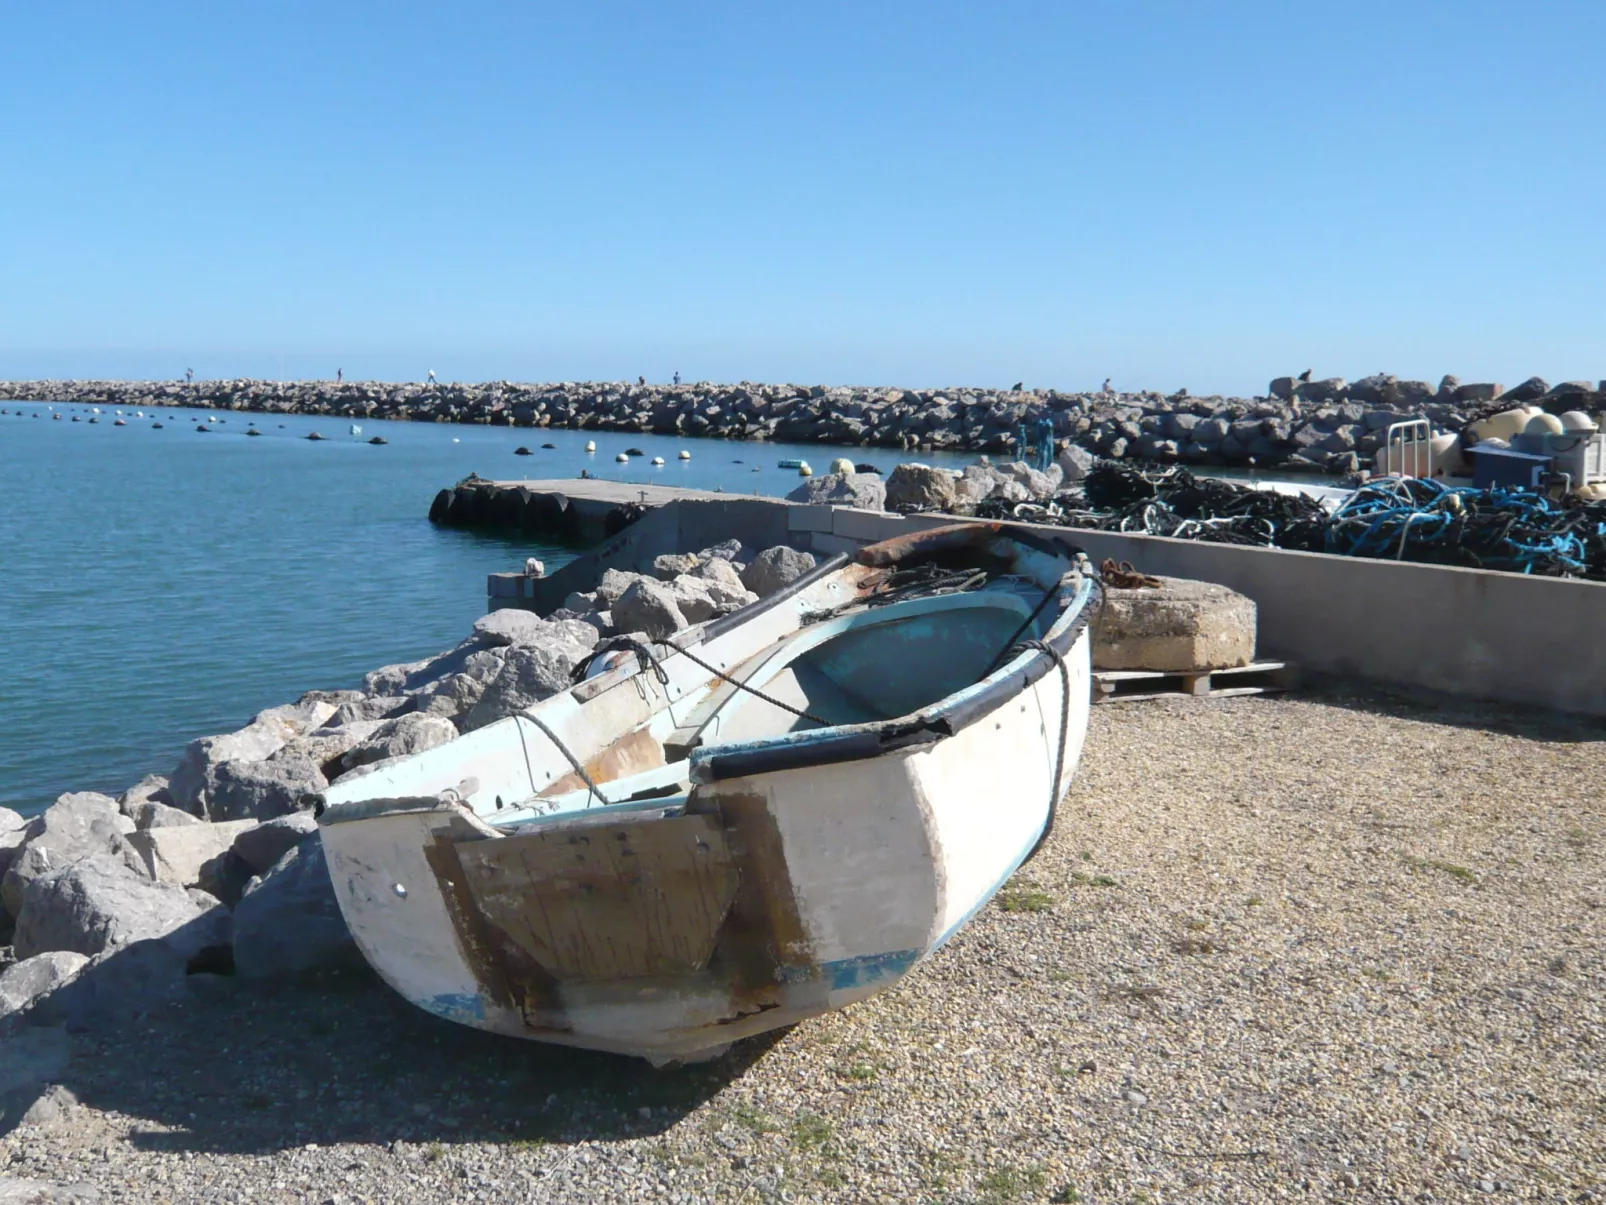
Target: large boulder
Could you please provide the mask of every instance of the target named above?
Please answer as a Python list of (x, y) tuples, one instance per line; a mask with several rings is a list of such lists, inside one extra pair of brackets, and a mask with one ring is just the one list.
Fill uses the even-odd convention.
[(297, 735), (302, 735), (324, 725), (342, 704), (362, 698), (362, 691), (314, 691), (305, 695), (295, 703), (271, 708), (258, 713), (252, 723), (262, 725), (281, 723)]
[(680, 599), (670, 585), (648, 578), (640, 578), (618, 597), (612, 608), (613, 625), (619, 630), (644, 632), (653, 640), (664, 640), (677, 631), (689, 626), (691, 620), (680, 608)]
[(760, 598), (767, 597), (812, 571), (816, 566), (816, 559), (812, 554), (783, 545), (779, 545), (761, 551), (741, 574), (742, 584)]
[(58, 950), (36, 954), (13, 964), (0, 973), (0, 1019), (26, 1008), (75, 977), (89, 960), (88, 956), (74, 951)]
[(896, 466), (886, 481), (886, 504), (889, 509), (903, 512), (934, 511), (950, 511), (955, 503), (955, 477), (947, 471), (920, 464), (901, 464)]
[(365, 696), (341, 705), (325, 723), (324, 729), (341, 727), (354, 722), (375, 721), (389, 718), (410, 703), (409, 695), (389, 695)]
[(95, 853), (53, 873), (28, 882), (17, 917), (14, 945), (20, 959), (53, 950), (69, 950), (90, 956), (140, 940), (161, 937), (199, 918), (203, 911), (180, 886), (151, 881), (115, 857)]
[(228, 761), (212, 768), (210, 778), (213, 785), (208, 793), (207, 812), (214, 821), (270, 818), (300, 809), (306, 796), (318, 794), (328, 787), (329, 781), (318, 762), (306, 757), (288, 757), (256, 761)]
[(1550, 386), (1544, 379), (1535, 376), (1499, 396), (1500, 401), (1515, 404), (1535, 401), (1549, 392)]
[(1056, 461), (1062, 473), (1062, 485), (1074, 484), (1083, 481), (1096, 463), (1096, 459), (1091, 452), (1075, 444), (1068, 444), (1060, 453)]
[(248, 890), (235, 909), (233, 920), (234, 963), (237, 974), (244, 978), (262, 979), (323, 969), (361, 965), (362, 960), (338, 907), (319, 835), (315, 833), (303, 839)]
[(338, 773), (345, 773), (360, 766), (387, 759), (407, 756), (438, 746), (456, 738), (459, 734), (455, 725), (449, 720), (440, 716), (425, 714), (409, 714), (391, 720), (383, 721), (369, 737), (337, 758)]
[(25, 841), (13, 856), (0, 885), (0, 900), (11, 917), (19, 917), (28, 884), (93, 855), (106, 855), (136, 873), (142, 871), (143, 861), (128, 843), (125, 828), (129, 823), (112, 798), (90, 792), (64, 794), (40, 816), (34, 818), (23, 831)]
[(1017, 461), (998, 466), (997, 470), (1001, 476), (1011, 478), (1025, 487), (1034, 498), (1043, 499), (1052, 497), (1060, 485), (1062, 473), (1058, 465), (1051, 465), (1048, 471), (1040, 471), (1022, 462)]
[(193, 887), (202, 884), (206, 865), (229, 851), (242, 833), (258, 825), (253, 819), (212, 823), (199, 822), (188, 826), (160, 827), (137, 832), (127, 838), (144, 860), (146, 874), (156, 881), (180, 887)]
[(605, 570), (595, 590), (597, 608), (601, 610), (609, 610), (630, 587), (640, 580), (656, 580), (647, 575), (610, 568)]
[(311, 812), (298, 812), (261, 823), (239, 833), (235, 839), (231, 850), (251, 868), (253, 874), (264, 874), (307, 836), (318, 829), (317, 820)]
[(1257, 615), (1254, 601), (1219, 584), (1165, 577), (1160, 588), (1105, 588), (1104, 600), (1093, 626), (1093, 666), (1100, 670), (1149, 670), (1169, 672), (1198, 672), (1248, 665), (1254, 660)]
[(510, 650), (498, 674), (485, 688), (480, 698), (458, 723), (463, 732), (475, 730), (503, 717), (520, 711), (569, 687), (571, 673), (575, 665), (589, 653), (595, 642), (595, 629), (591, 629), (593, 636), (592, 642), (566, 641), (531, 647), (515, 647)]
[(368, 673), (364, 678), (364, 693), (369, 696), (398, 696), (406, 693), (409, 680), (429, 666), (434, 659), (427, 658), (417, 661), (389, 665)]
[(654, 558), (651, 564), (651, 575), (660, 581), (669, 582), (680, 575), (690, 573), (697, 567), (699, 560), (695, 554), (670, 553), (660, 555)]
[(135, 819), (138, 826), (138, 810), (145, 805), (154, 803), (169, 807), (174, 803), (169, 788), (168, 778), (160, 775), (147, 775), (138, 783), (123, 793), (118, 799), (119, 806), (125, 815)]
[(190, 743), (171, 777), (169, 788), (174, 806), (199, 815), (209, 814), (202, 801), (208, 802), (215, 787), (217, 768), (226, 763), (244, 763), (264, 760), (300, 734), (297, 727), (279, 718), (269, 716), (266, 720), (254, 723), (236, 732), (200, 738)]
[(411, 697), (410, 703), (404, 714), (415, 712), (452, 719), (471, 709), (483, 695), (485, 687), (500, 673), (508, 654), (514, 646), (510, 644), (485, 649), (468, 657), (459, 672), (449, 674), (424, 687)]
[(789, 501), (810, 504), (827, 504), (874, 511), (884, 510), (886, 500), (886, 484), (878, 475), (869, 473), (836, 474), (832, 473), (808, 479), (786, 496)]
[[(665, 583), (669, 593), (680, 613), (688, 625), (702, 623), (714, 617), (719, 609), (710, 592), (710, 583), (686, 574)], [(626, 619), (638, 618), (632, 604), (626, 604)], [(644, 627), (640, 630), (652, 632), (650, 628)]]
[(26, 840), (28, 835), (27, 822), (16, 812), (10, 809), (0, 808), (0, 881), (2, 881), (12, 862)]
[[(480, 643), (487, 648), (530, 646), (564, 640), (582, 640), (588, 638), (580, 629), (586, 626), (573, 620), (548, 620), (528, 611), (510, 608), (493, 611), (475, 622), (474, 631)], [(467, 661), (473, 661), (475, 655), (471, 655)]]

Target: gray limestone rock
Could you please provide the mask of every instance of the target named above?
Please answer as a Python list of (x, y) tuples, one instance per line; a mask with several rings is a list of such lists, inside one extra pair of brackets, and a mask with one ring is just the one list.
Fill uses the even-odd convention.
[(410, 700), (407, 695), (392, 695), (365, 696), (341, 705), (325, 723), (324, 729), (339, 728), (355, 722), (382, 720), (390, 717), (409, 704)]
[(889, 510), (906, 512), (951, 510), (956, 502), (955, 478), (950, 472), (929, 466), (916, 464), (902, 464), (895, 467), (886, 482), (886, 504)]
[(114, 857), (95, 853), (63, 869), (28, 882), (18, 915), (14, 945), (20, 958), (55, 950), (69, 950), (92, 956), (139, 940), (161, 937), (200, 917), (201, 912), (181, 887), (151, 881)]
[(767, 597), (816, 568), (816, 559), (812, 554), (783, 545), (778, 545), (760, 552), (741, 575), (742, 584), (760, 598)]
[(572, 669), (595, 644), (595, 629), (580, 623), (592, 633), (590, 642), (566, 641), (532, 647), (515, 647), (510, 650), (499, 673), (486, 687), (480, 698), (458, 724), (464, 732), (475, 730), (568, 688)]
[(202, 802), (216, 786), (215, 777), (218, 767), (229, 762), (245, 763), (265, 759), (298, 735), (298, 729), (283, 720), (270, 716), (266, 721), (254, 723), (236, 732), (200, 738), (189, 745), (171, 777), (169, 788), (174, 806), (199, 815), (205, 815)]
[(433, 658), (418, 661), (389, 665), (369, 673), (363, 678), (365, 695), (373, 696), (396, 696), (406, 693), (408, 680), (429, 665)]
[(660, 581), (669, 582), (678, 576), (692, 572), (698, 566), (699, 558), (694, 554), (676, 554), (672, 553), (656, 556), (651, 565), (651, 574)]
[(169, 806), (174, 803), (169, 788), (168, 778), (160, 775), (147, 775), (117, 798), (119, 805), (124, 814), (137, 819), (136, 808), (146, 803), (153, 802)]
[(718, 583), (732, 590), (745, 591), (740, 575), (740, 571), (732, 561), (722, 556), (714, 556), (700, 561), (689, 575), (712, 585)]
[(100, 1191), (87, 1182), (59, 1184), (34, 1179), (0, 1176), (0, 1205), (97, 1205), (102, 1199)]
[[(363, 693), (355, 691), (327, 692), (320, 691), (304, 696), (296, 702), (264, 710), (254, 717), (253, 723), (263, 725), (279, 723), (291, 729), (294, 735), (302, 735), (323, 725), (343, 703), (360, 699)], [(337, 700), (330, 695), (339, 696)]]
[(229, 761), (213, 768), (211, 775), (214, 786), (209, 794), (208, 811), (213, 820), (265, 819), (299, 810), (305, 796), (322, 792), (329, 784), (318, 763), (306, 758), (290, 757), (260, 761)]
[[(718, 609), (710, 592), (709, 583), (686, 574), (666, 583), (668, 590), (680, 612), (688, 624), (702, 623), (713, 617)], [(635, 612), (628, 609), (631, 605), (622, 599), (620, 605), (627, 607), (627, 616), (634, 616)]]
[(408, 756), (448, 742), (458, 736), (458, 730), (450, 720), (435, 715), (409, 714), (391, 720), (383, 721), (369, 737), (337, 758), (337, 774), (343, 774), (360, 766), (386, 759)]
[(622, 571), (617, 569), (609, 568), (604, 573), (595, 591), (599, 609), (611, 609), (618, 599), (634, 584), (641, 579), (654, 580), (646, 575)]
[(33, 955), (13, 964), (0, 973), (0, 1018), (29, 1007), (39, 999), (74, 978), (90, 959), (84, 954), (68, 950), (56, 950)]
[(13, 856), (0, 886), (0, 901), (13, 918), (20, 916), (27, 886), (35, 880), (51, 874), (91, 855), (106, 855), (138, 874), (144, 863), (128, 843), (122, 825), (130, 823), (110, 797), (90, 792), (65, 794), (23, 829), (24, 842)]
[(315, 833), (303, 839), (246, 892), (233, 914), (233, 939), (235, 970), (244, 979), (261, 979), (300, 974), (316, 970), (361, 965), (361, 958), (346, 926), (335, 897), (320, 837)]
[(886, 499), (886, 484), (878, 475), (869, 473), (826, 474), (808, 479), (787, 495), (789, 501), (811, 504), (827, 504), (874, 511), (884, 511)]
[(1499, 396), (1500, 401), (1514, 404), (1535, 401), (1549, 392), (1549, 384), (1542, 378), (1535, 376)]
[(188, 812), (152, 800), (138, 803), (127, 809), (127, 814), (134, 822), (136, 830), (143, 830), (155, 828), (201, 825), (204, 821)]
[(613, 625), (621, 630), (646, 632), (651, 639), (662, 640), (674, 632), (685, 628), (691, 621), (679, 607), (680, 598), (670, 586), (649, 578), (641, 578), (632, 584), (612, 605)]
[(272, 819), (240, 833), (235, 837), (232, 849), (257, 874), (264, 874), (308, 835), (317, 831), (317, 822), (312, 812), (299, 812)]
[(1078, 483), (1084, 479), (1097, 461), (1091, 452), (1075, 444), (1068, 444), (1061, 452), (1056, 462), (1062, 472), (1062, 485)]
[(572, 592), (565, 598), (562, 609), (578, 615), (585, 615), (593, 612), (597, 609), (598, 595), (594, 590), (590, 592)]

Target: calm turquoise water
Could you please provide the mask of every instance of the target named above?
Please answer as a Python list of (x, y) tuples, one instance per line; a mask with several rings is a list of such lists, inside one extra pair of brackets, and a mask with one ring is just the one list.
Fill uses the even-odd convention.
[[(460, 641), (484, 608), (486, 573), (515, 569), (534, 553), (552, 568), (574, 555), (556, 548), (433, 527), (425, 518), (434, 493), (474, 471), (485, 477), (570, 478), (586, 467), (602, 478), (780, 495), (799, 484), (795, 472), (775, 467), (779, 458), (806, 458), (822, 473), (835, 453), (822, 447), (433, 424), (364, 422), (361, 440), (348, 434), (349, 420), (222, 413), (206, 435), (195, 432), (210, 412), (150, 411), (119, 429), (109, 408), (96, 424), (51, 419), (45, 406), (5, 402), (0, 429), (0, 805), (31, 812), (68, 790), (122, 791), (146, 773), (169, 773), (189, 739), (242, 726), (258, 710), (290, 701), (311, 687), (355, 687), (368, 669), (441, 651)], [(665, 458), (666, 466), (615, 465), (613, 455), (631, 446)], [(883, 467), (916, 457), (875, 448), (842, 453)], [(927, 454), (921, 461), (962, 465), (970, 456)], [(361, 442), (377, 433), (391, 441), (381, 448)], [(264, 437), (244, 436), (254, 417)], [(314, 429), (330, 438), (322, 443), (303, 438)], [(538, 454), (513, 457), (521, 444)]]

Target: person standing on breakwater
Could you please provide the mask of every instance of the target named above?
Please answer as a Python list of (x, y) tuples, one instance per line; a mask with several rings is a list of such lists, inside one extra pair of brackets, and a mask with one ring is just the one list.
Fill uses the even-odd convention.
[(1114, 392), (1111, 378), (1106, 378), (1102, 387), (1102, 392), (1105, 394), (1110, 394)]
[(673, 375), (673, 382), (677, 387), (681, 381), (681, 375), (678, 370)]
[(193, 368), (186, 368), (185, 378), (187, 383), (193, 383)]
[(429, 370), (427, 374), (427, 383), (431, 385), (436, 384), (436, 376), (433, 370)]
[(337, 377), (336, 375), (337, 384), (341, 383), (343, 379), (343, 370), (337, 367)]
[(644, 375), (638, 375), (638, 386), (645, 386), (645, 379)]

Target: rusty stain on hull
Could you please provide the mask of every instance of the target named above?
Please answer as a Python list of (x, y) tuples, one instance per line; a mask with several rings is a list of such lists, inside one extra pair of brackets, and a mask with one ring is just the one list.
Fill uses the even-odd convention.
[(706, 816), (683, 816), (540, 831), (459, 846), (458, 854), (478, 909), (485, 920), (562, 984), (691, 974), (706, 967), (720, 926), (737, 891), (738, 875), (717, 820)]
[[(583, 764), (588, 775), (599, 784), (634, 775), (666, 764), (664, 748), (646, 729), (637, 729), (616, 740)], [(585, 787), (585, 782), (579, 775), (571, 772), (558, 779), (539, 793), (541, 798), (559, 795)]]

